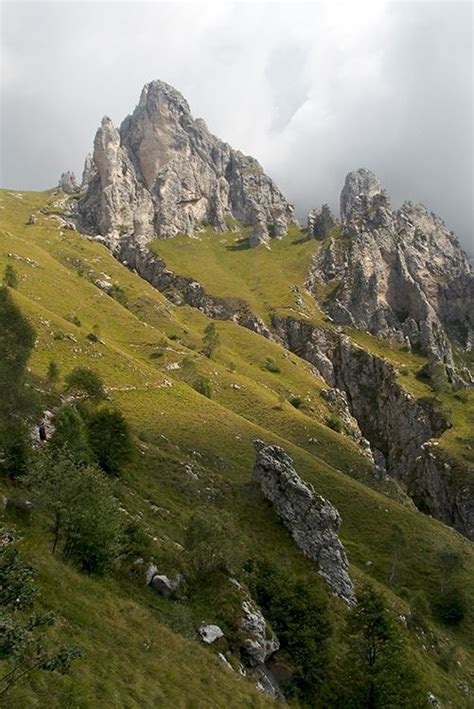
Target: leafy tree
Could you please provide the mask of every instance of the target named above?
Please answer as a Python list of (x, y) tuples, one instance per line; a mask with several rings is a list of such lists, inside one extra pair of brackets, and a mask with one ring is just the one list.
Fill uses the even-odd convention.
[(426, 695), (416, 671), (405, 658), (400, 632), (385, 606), (383, 599), (371, 586), (367, 586), (358, 594), (358, 603), (350, 613), (346, 625), (344, 638), (345, 644), (345, 653), (342, 661), (338, 666), (338, 675), (340, 679), (332, 705), (340, 709), (415, 709), (427, 706)]
[(280, 639), (282, 649), (288, 654), (295, 669), (289, 686), (286, 693), (295, 697), (305, 705), (316, 706), (316, 699), (326, 678), (329, 659), (329, 641), (332, 631), (326, 599), (316, 586), (300, 580), (293, 581), (271, 564), (265, 561), (259, 561), (252, 570), (250, 580), (252, 593)]
[(439, 620), (447, 625), (454, 626), (459, 625), (465, 618), (468, 608), (467, 602), (464, 594), (461, 588), (454, 586), (443, 593), (434, 603), (434, 610), (435, 614)]
[(105, 394), (102, 380), (97, 372), (91, 369), (83, 367), (75, 367), (66, 377), (66, 384), (65, 388), (66, 392), (81, 396), (85, 396), (95, 400), (105, 399)]
[(76, 647), (64, 647), (54, 651), (48, 647), (45, 630), (54, 623), (54, 617), (52, 613), (37, 614), (31, 611), (39, 595), (33, 568), (22, 560), (17, 547), (18, 537), (15, 530), (0, 529), (0, 659), (7, 663), (6, 671), (0, 678), (0, 701), (13, 686), (36, 670), (57, 671), (63, 674), (67, 673), (73, 660), (81, 656), (82, 652)]
[(65, 561), (72, 560), (88, 573), (104, 573), (113, 565), (120, 552), (120, 544), (123, 528), (123, 520), (109, 482), (102, 472), (91, 466), (80, 465), (66, 452), (52, 453), (46, 449), (38, 457), (36, 464), (28, 474), (26, 481), (39, 508), (43, 509), (51, 518), (53, 525), (52, 554), (61, 549), (61, 558)]
[(194, 382), (193, 387), (197, 392), (205, 396), (211, 400), (213, 393), (213, 388), (211, 379), (207, 377), (203, 376), (198, 376)]
[(388, 577), (388, 585), (392, 587), (398, 577), (400, 562), (403, 557), (403, 554), (406, 548), (407, 543), (405, 534), (402, 528), (398, 525), (394, 524), (391, 529), (389, 540), (390, 563)]
[(201, 580), (218, 572), (231, 572), (240, 562), (240, 552), (237, 531), (232, 521), (221, 510), (219, 514), (209, 509), (197, 513), (192, 517), (185, 535), (185, 547), (188, 554), (190, 575), (196, 580)]
[(437, 361), (432, 365), (430, 373), (432, 387), (437, 395), (447, 393), (451, 389), (445, 366), (441, 361)]
[(440, 590), (443, 595), (457, 575), (463, 568), (463, 559), (460, 553), (455, 550), (448, 547), (441, 549), (438, 555), (438, 564), (441, 573)]
[(220, 339), (215, 323), (211, 321), (205, 329), (203, 339), (204, 353), (208, 358), (212, 358), (213, 353), (214, 354), (220, 343)]
[(448, 547), (444, 547), (438, 554), (438, 564), (440, 571), (440, 596), (433, 601), (433, 609), (436, 615), (444, 624), (454, 626), (460, 624), (464, 618), (467, 612), (467, 603), (461, 587), (459, 586), (458, 577), (463, 568), (463, 558), (457, 551)]
[(25, 418), (29, 410), (31, 402), (25, 388), (26, 365), (35, 342), (35, 331), (23, 316), (6, 288), (0, 287), (0, 445), (0, 464), (7, 473), (12, 476), (22, 474), (26, 466), (29, 445)]
[(85, 424), (80, 414), (74, 405), (69, 404), (62, 407), (56, 415), (54, 419), (55, 430), (50, 441), (50, 446), (52, 453), (60, 453), (65, 452), (78, 464), (84, 464), (91, 461), (91, 450), (89, 445), (87, 429)]
[(59, 368), (55, 360), (51, 360), (48, 366), (47, 374), (47, 378), (49, 382), (53, 383), (57, 381), (59, 376)]
[(16, 271), (11, 264), (8, 264), (5, 269), (4, 274), (4, 282), (7, 287), (12, 288), (17, 288), (18, 284), (18, 277)]
[(109, 407), (104, 407), (92, 413), (88, 418), (88, 437), (90, 446), (99, 466), (107, 473), (111, 475), (119, 475), (121, 471), (133, 458), (134, 448), (130, 428), (123, 414), (115, 408)]

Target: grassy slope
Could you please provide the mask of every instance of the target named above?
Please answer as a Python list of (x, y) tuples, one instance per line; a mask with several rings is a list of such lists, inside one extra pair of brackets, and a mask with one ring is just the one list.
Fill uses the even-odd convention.
[[(0, 268), (11, 262), (20, 274), (20, 285), (14, 296), (37, 329), (38, 340), (30, 368), (43, 376), (52, 357), (60, 364), (62, 376), (76, 364), (94, 365), (103, 376), (114, 400), (125, 412), (142, 442), (140, 462), (117, 490), (127, 510), (140, 516), (157, 541), (156, 554), (182, 540), (184, 526), (197, 505), (206, 504), (209, 496), (234, 515), (248, 548), (266, 549), (277, 562), (283, 557), (291, 573), (301, 573), (321, 584), (311, 564), (299, 555), (267, 505), (254, 492), (249, 480), (253, 459), (252, 442), (257, 436), (284, 446), (294, 458), (298, 471), (337, 506), (343, 518), (342, 537), (349, 552), (353, 573), (358, 582), (369, 576), (382, 584), (387, 576), (389, 527), (395, 521), (405, 529), (409, 540), (399, 586), (430, 593), (437, 582), (434, 562), (436, 551), (447, 544), (461, 550), (466, 559), (465, 586), (474, 601), (474, 558), (471, 544), (447, 528), (352, 478), (367, 478), (367, 464), (354, 445), (322, 424), (327, 412), (319, 394), (323, 383), (312, 375), (308, 365), (271, 342), (230, 323), (219, 323), (222, 346), (213, 361), (200, 357), (198, 350), (207, 319), (200, 313), (187, 308), (176, 309), (158, 293), (115, 261), (103, 247), (93, 244), (41, 217), (38, 226), (24, 227), (29, 214), (46, 202), (46, 194), (24, 193), (22, 199), (5, 192), (1, 194)], [(150, 705), (162, 690), (167, 704), (186, 707), (193, 696), (200, 699), (192, 706), (206, 706), (204, 696), (216, 706), (232, 705), (231, 693), (236, 694), (235, 707), (264, 701), (246, 684), (218, 665), (209, 652), (188, 641), (207, 607), (184, 607), (164, 602), (128, 578), (90, 580), (57, 563), (44, 548), (44, 530), (36, 525), (25, 534), (27, 549), (38, 556), (45, 594), (60, 611), (67, 626), (88, 652), (72, 679), (38, 678), (33, 688), (22, 689), (17, 696), (18, 707), (52, 691), (58, 697), (71, 693), (78, 706), (96, 696), (123, 706)], [(267, 302), (281, 308), (293, 307), (285, 290), (304, 276), (298, 272), (301, 248), (309, 250), (308, 242), (294, 245), (299, 257), (289, 258), (281, 241), (277, 268), (272, 261), (251, 274), (248, 291), (254, 294), (257, 312), (268, 318)], [(456, 675), (450, 677), (436, 666), (434, 653), (424, 652), (411, 636), (407, 641), (436, 694), (460, 707), (464, 701), (456, 689)], [(180, 370), (166, 368), (186, 356), (196, 357), (199, 369), (214, 381), (215, 397), (210, 401), (179, 381)], [(229, 256), (240, 259), (231, 265), (239, 295), (244, 274), (250, 274), (246, 251), (226, 251), (222, 262), (216, 262), (216, 282), (223, 281)], [(463, 666), (458, 672), (462, 678), (472, 663), (469, 645), (474, 629), (472, 613), (462, 628), (446, 635), (460, 645)], [(87, 276), (90, 270), (95, 278), (109, 274), (128, 294), (128, 310), (96, 288)], [(176, 651), (161, 655), (159, 641), (149, 650), (139, 647), (145, 627), (149, 637), (160, 638)], [(288, 404), (279, 405), (278, 392), (302, 396), (305, 408), (298, 411)], [(282, 372), (274, 375), (260, 367), (266, 356), (273, 356)], [(163, 358), (149, 359), (163, 337), (172, 335)], [(196, 482), (184, 473), (183, 462), (191, 462), (201, 475)], [(217, 609), (208, 605), (206, 620), (226, 622)], [(38, 261), (38, 269), (5, 254), (9, 252)], [(391, 602), (402, 611), (407, 610), (403, 600), (386, 590)], [(90, 342), (86, 336), (94, 329), (104, 344)], [(180, 675), (187, 667), (194, 680), (181, 682)], [(141, 659), (127, 672), (127, 663), (139, 653)], [(74, 314), (80, 318), (80, 328), (66, 319)], [(269, 251), (254, 251), (265, 262)], [(101, 670), (106, 652), (111, 666)], [(173, 634), (159, 622), (174, 628), (180, 634)], [(339, 605), (334, 601), (334, 614), (340, 614)]]

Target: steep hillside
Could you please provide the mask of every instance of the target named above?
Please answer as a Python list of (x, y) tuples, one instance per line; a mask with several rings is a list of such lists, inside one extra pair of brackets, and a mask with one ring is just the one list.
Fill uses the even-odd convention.
[[(473, 544), (461, 534), (417, 510), (406, 493), (406, 486), (374, 466), (372, 453), (361, 435), (374, 434), (390, 459), (390, 445), (361, 409), (358, 425), (345, 405), (336, 409), (321, 375), (321, 351), (309, 350), (307, 337), (298, 342), (296, 328), (300, 322), (326, 341), (326, 358), (336, 385), (351, 372), (346, 358), (380, 356), (375, 360), (396, 366), (393, 376), (385, 370), (379, 375), (391, 390), (391, 402), (397, 402), (405, 389), (413, 399), (434, 398), (430, 382), (418, 376), (428, 360), (383, 340), (329, 323), (305, 287), (307, 268), (319, 244), (294, 227), (283, 240), (272, 242), (272, 249), (245, 249), (246, 232), (217, 234), (205, 231), (192, 239), (180, 237), (152, 244), (169, 271), (185, 280), (168, 280), (166, 296), (115, 259), (108, 249), (68, 228), (67, 211), (75, 200), (58, 194), (1, 192), (0, 270), (12, 265), (18, 276), (18, 287), (9, 291), (36, 331), (37, 339), (29, 365), (31, 386), (37, 389), (45, 407), (58, 407), (65, 376), (77, 365), (95, 368), (104, 380), (108, 395), (131, 423), (139, 454), (114, 488), (124, 510), (140, 521), (152, 541), (148, 554), (162, 573), (172, 574), (180, 569), (188, 523), (196, 511), (227, 513), (235, 528), (235, 542), (246, 559), (268, 559), (291, 579), (302, 579), (326, 599), (335, 631), (332, 643), (337, 657), (346, 606), (330, 593), (315, 564), (303, 556), (252, 481), (255, 438), (281, 447), (291, 456), (298, 474), (336, 507), (342, 518), (341, 535), (357, 592), (368, 579), (374, 581), (395, 616), (409, 617), (415, 596), (423, 594), (429, 604), (435, 602), (441, 581), (439, 554), (445, 547), (458, 552), (464, 564), (458, 575), (470, 608), (458, 627), (443, 626), (428, 609), (422, 625), (399, 623), (408, 655), (419, 668), (427, 689), (446, 707), (468, 707), (472, 705), (474, 566)], [(62, 620), (50, 633), (61, 639), (72, 638), (86, 652), (66, 677), (40, 672), (11, 692), (10, 706), (95, 706), (98, 702), (114, 706), (270, 706), (272, 701), (217, 658), (214, 646), (204, 647), (196, 631), (201, 623), (217, 623), (230, 643), (220, 651), (236, 651), (241, 600), (228, 578), (220, 578), (215, 588), (202, 588), (178, 602), (161, 598), (125, 565), (108, 578), (89, 577), (50, 555), (46, 520), (34, 512), (29, 521), (7, 508), (6, 518), (22, 530), (22, 552), (38, 566), (44, 606), (54, 608)], [(469, 393), (461, 399), (445, 391), (436, 405), (451, 406), (452, 428), (438, 431), (439, 448), (458, 462), (463, 476), (469, 462)], [(227, 318), (215, 319), (216, 298), (242, 302), (261, 324), (263, 335)], [(405, 541), (396, 579), (391, 579), (393, 526), (402, 530)], [(215, 322), (221, 343), (210, 358), (203, 355), (203, 336), (209, 324)], [(196, 308), (187, 294), (188, 281), (198, 281), (210, 298)], [(430, 439), (433, 414), (420, 411), (420, 435)], [(18, 484), (1, 478), (1, 491), (8, 497), (22, 493)], [(50, 361), (58, 363), (60, 378), (54, 386), (45, 381)], [(447, 665), (443, 658), (456, 650), (456, 661)], [(340, 342), (347, 334), (350, 353)], [(196, 391), (195, 376), (206, 384)]]

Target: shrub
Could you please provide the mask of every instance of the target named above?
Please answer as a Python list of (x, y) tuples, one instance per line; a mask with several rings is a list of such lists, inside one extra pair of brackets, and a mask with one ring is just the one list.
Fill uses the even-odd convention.
[(105, 407), (93, 412), (89, 415), (87, 423), (89, 444), (99, 466), (109, 475), (118, 476), (124, 467), (132, 460), (134, 449), (130, 428), (123, 414), (115, 408)]
[(280, 369), (275, 361), (272, 357), (268, 356), (264, 360), (263, 364), (263, 368), (270, 372), (275, 373), (280, 373)]
[(299, 580), (293, 580), (266, 561), (251, 563), (251, 574), (249, 582), (253, 594), (280, 640), (282, 650), (288, 654), (295, 669), (287, 693), (294, 696), (305, 705), (313, 706), (320, 689), (325, 680), (329, 659), (329, 641), (332, 631), (325, 595), (313, 585)]
[(343, 424), (342, 419), (338, 415), (333, 413), (329, 415), (326, 419), (326, 425), (333, 430), (339, 433), (343, 432)]
[(4, 276), (4, 282), (7, 287), (12, 288), (17, 288), (18, 284), (18, 277), (15, 269), (9, 264), (5, 267)]
[(374, 707), (372, 708), (395, 707), (399, 709), (414, 709), (426, 707), (426, 692), (415, 669), (406, 659), (399, 629), (387, 610), (382, 596), (370, 586), (366, 586), (358, 593), (358, 603), (351, 611), (347, 619), (344, 637), (345, 651), (343, 658), (337, 664), (335, 694), (331, 706), (340, 707)]
[(80, 328), (82, 324), (80, 319), (79, 318), (76, 314), (68, 314), (70, 315), (66, 315), (65, 319)]
[(117, 301), (125, 307), (128, 301), (128, 298), (124, 289), (118, 284), (114, 283), (108, 291), (108, 295), (115, 299)]
[(59, 410), (54, 419), (55, 430), (50, 441), (50, 445), (52, 453), (67, 452), (75, 463), (80, 464), (90, 462), (91, 458), (91, 451), (89, 445), (86, 425), (76, 407), (72, 405), (65, 405)]
[(35, 342), (35, 332), (13, 300), (7, 288), (0, 287), (0, 450), (1, 466), (8, 475), (15, 476), (22, 474), (26, 466), (29, 448), (28, 433), (25, 418), (30, 410), (32, 402), (31, 394), (25, 388), (26, 365)]
[(215, 323), (211, 321), (205, 329), (203, 339), (204, 353), (207, 357), (211, 358), (214, 353), (218, 347), (220, 343), (220, 339)]
[(235, 526), (225, 513), (221, 511), (218, 515), (214, 510), (209, 509), (197, 513), (192, 517), (185, 534), (185, 546), (188, 556), (189, 575), (196, 580), (203, 580), (219, 571), (231, 573), (240, 562), (240, 550), (237, 541), (237, 531)]
[(212, 381), (208, 377), (202, 376), (198, 376), (193, 385), (193, 388), (199, 393), (205, 396), (211, 400), (213, 393), (213, 388)]
[(76, 367), (66, 376), (65, 383), (65, 392), (80, 396), (85, 396), (96, 400), (105, 398), (105, 394), (102, 381), (97, 372), (91, 369), (83, 367)]
[(59, 376), (59, 368), (55, 360), (51, 360), (48, 366), (47, 374), (47, 378), (49, 382), (53, 383), (57, 381)]
[(462, 591), (459, 587), (455, 586), (446, 591), (437, 599), (433, 602), (433, 609), (436, 616), (442, 623), (451, 626), (457, 626), (463, 621), (466, 615), (468, 608), (466, 600)]
[(290, 397), (289, 401), (292, 406), (297, 409), (300, 409), (303, 403), (303, 400), (298, 396), (293, 396), (291, 397)]

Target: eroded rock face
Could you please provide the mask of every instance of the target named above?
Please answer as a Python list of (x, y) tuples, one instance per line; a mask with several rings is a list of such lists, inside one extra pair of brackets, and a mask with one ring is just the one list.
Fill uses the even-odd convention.
[(63, 173), (62, 173), (58, 185), (59, 189), (67, 194), (73, 194), (79, 191), (79, 186), (77, 183), (76, 178), (74, 172), (68, 171)]
[(242, 604), (242, 617), (240, 623), (240, 628), (247, 636), (243, 642), (242, 648), (247, 656), (251, 665), (256, 665), (264, 662), (279, 649), (280, 645), (279, 640), (269, 627), (261, 611), (251, 599), (245, 599)]
[(359, 347), (343, 334), (318, 327), (301, 320), (276, 316), (273, 319), (273, 334), (289, 349), (315, 366), (329, 385), (345, 392), (350, 412), (356, 419), (363, 435), (369, 440), (374, 452), (375, 462), (380, 465), (376, 451), (382, 451), (389, 475), (405, 481), (409, 493), (419, 508), (455, 528), (467, 537), (474, 539), (474, 485), (472, 481), (472, 468), (449, 459), (436, 447), (436, 440), (449, 426), (449, 422), (427, 402), (423, 405), (407, 392), (397, 379), (397, 370), (390, 362)]
[(337, 510), (330, 502), (315, 492), (313, 486), (302, 481), (294, 469), (292, 459), (279, 446), (266, 446), (260, 441), (256, 441), (256, 457), (253, 478), (259, 485), (265, 497), (272, 502), (274, 509), (290, 532), (294, 540), (303, 553), (317, 564), (319, 573), (326, 581), (335, 595), (339, 596), (349, 605), (353, 605), (355, 601), (354, 587), (348, 571), (349, 567), (347, 555), (338, 535), (341, 519)]
[(325, 204), (319, 209), (314, 209), (309, 212), (307, 226), (308, 234), (319, 240), (323, 240), (329, 235), (333, 228), (337, 226), (338, 222), (333, 215), (329, 207)]
[(245, 156), (211, 134), (203, 120), (193, 119), (188, 104), (178, 91), (161, 81), (154, 81), (144, 86), (138, 105), (117, 130), (109, 118), (104, 118), (95, 138), (93, 161), (97, 174), (90, 168), (87, 193), (79, 205), (79, 210), (86, 225), (115, 241), (130, 237), (143, 243), (155, 236), (170, 237), (180, 233), (191, 234), (203, 225), (210, 225), (218, 231), (226, 231), (237, 222), (257, 227), (252, 245), (263, 243), (270, 238), (269, 229), (278, 239), (285, 233), (289, 222), (295, 221), (293, 209), (255, 159)]
[(412, 348), (418, 348), (434, 361), (444, 362), (451, 381), (456, 381), (450, 339), (465, 349), (472, 346), (474, 327), (474, 278), (467, 258), (454, 235), (447, 228), (441, 219), (422, 206), (406, 202), (396, 211), (392, 211), (388, 197), (373, 174), (363, 169), (348, 174), (341, 196), (342, 233), (329, 241), (326, 248), (319, 250), (314, 259), (307, 284), (310, 290), (322, 282), (335, 288), (323, 306), (336, 323), (353, 326), (374, 334), (397, 338)]
[(85, 159), (82, 176), (81, 185), (81, 190), (86, 191), (90, 183), (95, 175), (97, 171), (95, 164), (93, 160), (92, 155), (88, 154)]

